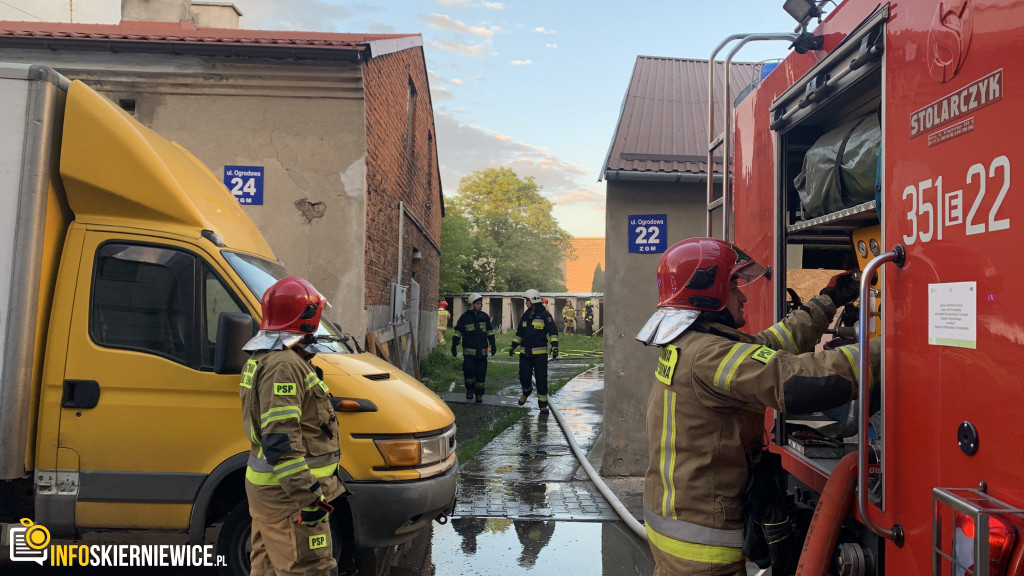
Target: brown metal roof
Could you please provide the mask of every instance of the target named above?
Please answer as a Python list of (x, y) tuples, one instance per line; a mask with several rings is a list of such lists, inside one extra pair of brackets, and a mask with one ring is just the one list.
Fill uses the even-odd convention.
[(146, 51), (145, 45), (161, 46), (165, 51), (168, 45), (184, 47), (214, 46), (259, 47), (275, 46), (285, 48), (319, 49), (363, 52), (374, 42), (386, 44), (390, 41), (409, 39), (421, 40), (420, 34), (368, 34), (204, 28), (198, 28), (187, 22), (178, 23), (160, 22), (123, 22), (119, 25), (0, 21), (0, 41), (9, 45), (21, 38), (28, 43), (98, 41), (93, 44), (117, 52), (119, 43), (134, 51)]
[[(708, 61), (702, 60), (638, 56), (603, 172), (612, 171), (679, 173), (707, 173), (706, 160), (709, 139), (707, 135), (707, 95)], [(759, 64), (733, 62), (731, 95), (734, 99), (752, 82)], [(715, 104), (717, 131), (721, 131), (721, 102), (725, 73), (724, 65), (720, 62), (716, 71)], [(721, 162), (715, 162), (714, 172), (722, 173)]]

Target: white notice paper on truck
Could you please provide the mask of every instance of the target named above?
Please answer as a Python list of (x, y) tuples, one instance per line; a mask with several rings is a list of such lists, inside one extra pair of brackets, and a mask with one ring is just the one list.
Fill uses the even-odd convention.
[(928, 314), (929, 321), (928, 334), (928, 344), (935, 345), (977, 349), (977, 282), (929, 283)]

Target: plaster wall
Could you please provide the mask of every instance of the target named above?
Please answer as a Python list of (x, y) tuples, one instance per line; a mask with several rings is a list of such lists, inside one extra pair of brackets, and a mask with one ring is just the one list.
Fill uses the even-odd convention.
[(607, 182), (606, 211), (606, 271), (604, 299), (605, 400), (604, 405), (602, 473), (606, 475), (642, 476), (648, 468), (646, 425), (647, 402), (658, 357), (658, 348), (642, 346), (634, 337), (656, 308), (658, 300), (656, 269), (661, 253), (629, 253), (628, 215), (667, 214), (666, 247), (686, 238), (705, 235), (706, 209), (706, 188), (700, 184), (688, 184), (613, 180)]
[(83, 80), (116, 103), (133, 103), (135, 118), (167, 138), (181, 144), (203, 162), (221, 181), (225, 165), (264, 166), (263, 204), (243, 207), (264, 235), (278, 258), (290, 273), (309, 279), (333, 304), (326, 315), (361, 340), (366, 331), (366, 317), (363, 312), (365, 285), (363, 262), (366, 244), (366, 152), (361, 72), (357, 63), (306, 63), (137, 54), (81, 53), (4, 49), (0, 55), (6, 61), (47, 64), (72, 79)]

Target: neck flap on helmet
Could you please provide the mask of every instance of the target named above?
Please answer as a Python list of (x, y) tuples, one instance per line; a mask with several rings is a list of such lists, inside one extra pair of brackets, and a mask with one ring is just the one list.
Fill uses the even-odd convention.
[(671, 342), (688, 329), (700, 315), (700, 311), (680, 308), (663, 307), (656, 310), (636, 336), (636, 339), (646, 345), (662, 346)]

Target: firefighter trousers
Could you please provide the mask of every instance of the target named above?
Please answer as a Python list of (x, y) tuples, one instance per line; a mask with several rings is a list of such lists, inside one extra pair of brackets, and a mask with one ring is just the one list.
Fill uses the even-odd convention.
[(481, 350), (482, 354), (474, 355), (465, 355), (464, 349), (463, 371), (467, 393), (467, 398), (473, 394), (481, 397), (484, 393), (487, 370), (487, 350)]
[(328, 576), (337, 574), (336, 563), (332, 553), (333, 548), (329, 521), (315, 526), (297, 524), (298, 511), (277, 522), (269, 522), (253, 516), (251, 536), (252, 551), (250, 557), (251, 567), (250, 576)]
[(548, 378), (548, 358), (546, 354), (542, 353), (533, 355), (520, 354), (519, 359), (519, 377), (523, 393), (528, 396), (532, 390), (531, 379), (531, 375), (535, 378), (537, 386), (538, 402), (538, 406), (542, 408), (547, 408)]

